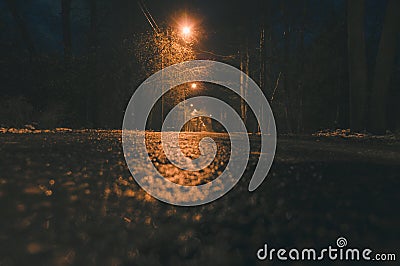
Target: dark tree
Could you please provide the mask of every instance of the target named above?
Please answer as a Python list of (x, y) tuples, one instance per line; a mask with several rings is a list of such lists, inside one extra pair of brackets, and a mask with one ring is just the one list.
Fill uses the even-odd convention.
[(61, 7), (62, 25), (63, 41), (64, 57), (64, 61), (66, 65), (69, 65), (71, 60), (72, 54), (72, 49), (71, 28), (70, 18), (71, 4), (71, 0), (61, 0)]
[(303, 121), (304, 117), (303, 108), (304, 110), (304, 76), (302, 73), (304, 69), (305, 65), (305, 33), (308, 1), (304, 0), (302, 2), (302, 9), (298, 36), (299, 40), (298, 41), (298, 45), (299, 53), (297, 53), (297, 78), (296, 76), (297, 84), (296, 86), (297, 90), (297, 96), (298, 105), (297, 103), (298, 108), (297, 113), (297, 129), (296, 127), (297, 132), (304, 131)]
[(28, 50), (30, 57), (31, 62), (36, 55), (36, 50), (33, 41), (29, 32), (26, 24), (19, 14), (16, 2), (15, 0), (6, 0), (6, 3), (14, 19), (21, 34), (22, 39), (26, 46)]
[(97, 103), (95, 95), (97, 95), (98, 84), (97, 71), (98, 73), (97, 60), (98, 38), (98, 19), (97, 4), (97, 0), (89, 0), (90, 25), (89, 36), (89, 44), (88, 67), (88, 83), (86, 93), (86, 121), (88, 125), (97, 124), (97, 119), (96, 115), (97, 107)]
[(348, 6), (347, 11), (348, 39), (348, 58), (350, 101), (350, 128), (353, 130), (366, 130), (367, 90), (367, 71), (366, 54), (364, 30), (364, 23), (365, 5), (364, 0), (353, 0), (347, 2)]
[(400, 1), (396, 0), (389, 0), (387, 7), (386, 15), (381, 36), (376, 62), (370, 101), (370, 130), (374, 133), (383, 134), (387, 128), (386, 114), (387, 108), (387, 94), (390, 84), (395, 60), (398, 34), (400, 23)]
[(291, 84), (291, 74), (289, 68), (289, 60), (291, 33), (292, 30), (290, 20), (292, 19), (289, 12), (289, 3), (282, 3), (283, 23), (284, 28), (283, 31), (283, 57), (282, 55), (283, 63), (283, 69), (282, 73), (283, 77), (283, 86), (284, 100), (285, 104), (284, 111), (286, 123), (286, 128), (289, 133), (292, 133), (292, 125), (291, 100), (290, 102), (291, 94), (290, 88)]

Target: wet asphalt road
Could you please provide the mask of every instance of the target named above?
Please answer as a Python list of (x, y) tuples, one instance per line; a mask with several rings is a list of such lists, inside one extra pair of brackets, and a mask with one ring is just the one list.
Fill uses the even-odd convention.
[[(257, 160), (259, 144), (256, 136), (252, 137), (252, 150), (246, 174), (229, 193), (217, 201), (198, 207), (175, 207), (154, 199), (138, 187), (127, 168), (122, 151), (120, 131), (91, 131), (25, 134), (0, 134), (0, 265), (238, 265), (267, 264), (256, 260), (256, 251), (266, 243), (272, 247), (324, 247), (334, 244), (339, 236), (346, 237), (350, 247), (369, 247), (377, 252), (397, 252), (400, 245), (400, 152), (400, 142), (394, 141), (308, 137), (279, 137), (275, 161), (265, 182), (253, 194), (247, 191), (248, 183)], [(148, 152), (157, 166), (171, 181), (197, 184), (210, 181), (223, 170), (229, 157), (229, 140), (225, 135), (215, 136), (219, 149), (217, 157), (210, 169), (197, 174), (180, 172), (169, 164), (161, 151), (158, 133), (148, 133)], [(188, 157), (197, 157), (196, 134), (182, 135), (181, 146)], [(325, 260), (325, 265), (333, 263)]]

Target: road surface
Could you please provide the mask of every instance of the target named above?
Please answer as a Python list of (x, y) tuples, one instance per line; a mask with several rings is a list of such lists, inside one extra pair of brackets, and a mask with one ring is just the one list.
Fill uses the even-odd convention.
[[(250, 160), (246, 174), (229, 193), (217, 201), (198, 207), (177, 207), (160, 202), (144, 192), (134, 181), (126, 165), (122, 151), (120, 131), (81, 130), (76, 131), (0, 134), (0, 229), (0, 265), (239, 265), (266, 264), (257, 260), (256, 253), (266, 242), (271, 248), (311, 247), (320, 248), (335, 244), (338, 237), (345, 237), (351, 247), (369, 247), (376, 252), (397, 252), (400, 245), (400, 142), (395, 140), (330, 138), (326, 137), (279, 137), (275, 160), (267, 179), (254, 193), (247, 192), (249, 179), (257, 161), (259, 146), (258, 138), (253, 135)], [(229, 156), (229, 141), (224, 135), (214, 136), (221, 147), (213, 169), (194, 176), (182, 175), (172, 168), (161, 152), (158, 133), (148, 133), (148, 150), (159, 168), (174, 182), (208, 182), (216, 172), (222, 171)], [(192, 134), (182, 135), (183, 152), (195, 157), (198, 151), (192, 146), (196, 137)]]

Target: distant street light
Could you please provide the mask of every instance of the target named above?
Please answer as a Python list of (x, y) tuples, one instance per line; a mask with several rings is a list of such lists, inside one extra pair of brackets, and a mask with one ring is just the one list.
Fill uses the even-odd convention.
[[(183, 98), (184, 114), (184, 119), (186, 122), (186, 92), (185, 88), (183, 88), (183, 92), (184, 100)], [(196, 83), (192, 83), (190, 86), (191, 89), (195, 89), (197, 88), (197, 84)], [(185, 131), (187, 131), (187, 127), (186, 127), (187, 125), (185, 124)], [(193, 107), (193, 104), (190, 104), (190, 107)], [(196, 109), (193, 110), (196, 111)]]

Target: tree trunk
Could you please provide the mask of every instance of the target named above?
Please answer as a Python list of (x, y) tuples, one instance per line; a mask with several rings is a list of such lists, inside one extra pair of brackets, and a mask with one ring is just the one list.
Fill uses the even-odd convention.
[(375, 70), (370, 100), (370, 120), (369, 124), (371, 133), (384, 134), (387, 128), (386, 118), (387, 92), (389, 87), (395, 61), (397, 42), (397, 32), (399, 31), (400, 19), (400, 0), (389, 0), (387, 7), (386, 15), (380, 40), (378, 52), (376, 60)]
[(98, 34), (97, 25), (98, 21), (97, 14), (97, 0), (90, 0), (89, 6), (90, 12), (90, 32), (89, 36), (90, 48), (90, 54), (94, 57), (93, 60), (96, 61), (96, 55), (98, 44)]
[[(244, 61), (242, 53), (242, 51), (239, 51), (240, 57), (240, 69), (242, 73), (241, 72), (240, 79), (240, 91), (241, 95), (244, 95), (244, 76), (243, 72), (245, 71), (244, 66)], [(244, 102), (244, 100), (242, 96), (240, 99), (240, 103), (241, 117), (245, 124), (246, 124), (245, 119)]]
[(89, 41), (88, 71), (89, 76), (88, 81), (89, 82), (86, 93), (86, 119), (88, 125), (96, 126), (98, 121), (96, 115), (97, 111), (98, 99), (97, 97), (98, 93), (98, 86), (97, 61), (98, 35), (97, 18), (97, 0), (90, 0), (89, 5), (90, 20)]
[(289, 88), (290, 84), (289, 65), (289, 56), (290, 38), (291, 26), (289, 22), (289, 16), (288, 11), (289, 9), (286, 2), (286, 4), (283, 4), (284, 28), (283, 37), (284, 41), (283, 54), (283, 82), (284, 104), (284, 111), (286, 123), (286, 129), (288, 133), (293, 133), (292, 127), (292, 123), (291, 114), (292, 110), (290, 101), (291, 99), (291, 92)]
[[(266, 96), (265, 85), (265, 29), (264, 20), (262, 19), (261, 27), (260, 31), (259, 50), (260, 69), (259, 72), (259, 85), (261, 90), (264, 95), (265, 96)], [(259, 122), (258, 131), (259, 132), (261, 132), (261, 124), (264, 123), (264, 111), (266, 108), (265, 106), (261, 105), (261, 118), (260, 116), (261, 121)]]
[(71, 35), (70, 16), (71, 4), (71, 0), (61, 0), (61, 6), (62, 26), (63, 40), (64, 58), (64, 62), (66, 66), (69, 66), (71, 60), (72, 54), (72, 44)]
[(272, 51), (272, 18), (271, 20), (272, 14), (271, 10), (272, 6), (270, 0), (261, 0), (262, 4), (261, 8), (263, 16), (262, 17), (263, 22), (262, 23), (264, 31), (264, 53), (263, 57), (264, 63), (264, 88), (265, 88), (264, 92), (267, 99), (270, 99), (272, 95), (273, 81), (271, 68), (273, 52)]
[(298, 58), (297, 73), (297, 89), (298, 101), (297, 124), (297, 133), (304, 131), (303, 123), (304, 115), (304, 75), (301, 73), (304, 71), (305, 65), (305, 26), (307, 14), (308, 2), (307, 0), (303, 0), (302, 5), (303, 5), (302, 9), (299, 31), (299, 50), (300, 52)]
[(364, 15), (365, 11), (364, 0), (352, 0), (347, 2), (348, 6), (347, 10), (348, 40), (348, 56), (349, 74), (350, 106), (350, 129), (358, 131), (366, 129), (366, 104), (367, 96), (366, 92), (367, 84), (367, 73), (366, 56), (364, 30)]
[(265, 86), (266, 88), (265, 79), (265, 27), (263, 23), (261, 26), (260, 32), (259, 53), (260, 64), (259, 81), (259, 85), (264, 95), (266, 95)]
[(26, 25), (19, 13), (17, 8), (16, 1), (14, 0), (6, 0), (6, 5), (7, 3), (8, 8), (14, 19), (21, 34), (22, 39), (26, 46), (28, 50), (30, 57), (30, 61), (31, 61), (35, 58), (37, 54), (33, 41)]
[(239, 50), (240, 69), (242, 73), (240, 77), (240, 93), (245, 96), (244, 97), (240, 97), (240, 114), (242, 119), (244, 123), (247, 127), (249, 126), (247, 123), (247, 108), (246, 103), (244, 99), (247, 94), (248, 84), (249, 80), (247, 76), (245, 75), (249, 75), (249, 60), (248, 41), (246, 37), (246, 45)]

